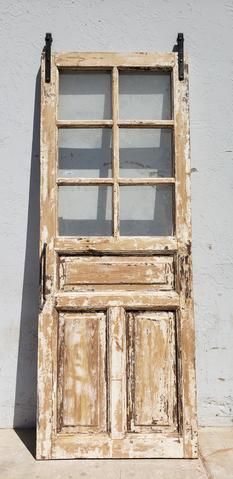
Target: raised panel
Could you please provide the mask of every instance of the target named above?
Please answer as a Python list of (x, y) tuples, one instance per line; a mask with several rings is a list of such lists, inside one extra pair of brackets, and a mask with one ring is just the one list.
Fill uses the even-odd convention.
[(65, 313), (60, 315), (59, 320), (59, 358), (58, 381), (58, 430), (65, 432), (95, 432), (106, 431), (106, 394), (105, 371), (106, 326), (106, 319), (104, 313)]
[(176, 387), (175, 322), (175, 315), (171, 312), (145, 312), (141, 313), (129, 313), (127, 321), (128, 339), (127, 349), (128, 355), (128, 429), (135, 432), (150, 431), (152, 432), (162, 428), (177, 429)]
[(82, 256), (70, 257), (63, 256), (60, 261), (60, 288), (66, 291), (80, 291), (87, 290), (96, 291), (118, 289), (141, 290), (146, 288), (146, 290), (170, 290), (174, 288), (174, 260), (173, 256), (151, 256), (146, 257), (126, 256), (119, 257), (113, 256), (86, 257)]

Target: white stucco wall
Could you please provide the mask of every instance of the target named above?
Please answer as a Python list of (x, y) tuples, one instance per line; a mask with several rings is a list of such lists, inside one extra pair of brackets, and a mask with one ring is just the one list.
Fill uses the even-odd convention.
[(191, 129), (192, 168), (193, 249), (196, 332), (196, 351), (199, 422), (203, 425), (232, 425), (233, 387), (233, 233), (232, 214), (233, 192), (233, 91), (232, 86), (233, 62), (233, 0), (220, 0), (56, 0), (1, 0), (0, 7), (1, 80), (0, 119), (1, 182), (0, 191), (1, 219), (0, 242), (0, 344), (0, 427), (31, 426), (35, 421), (36, 393), (36, 358), (38, 261), (37, 257), (39, 225), (39, 172), (38, 85), (36, 80), (46, 31), (53, 32), (53, 50), (61, 51), (171, 51), (179, 31), (184, 32), (186, 49), (190, 57)]

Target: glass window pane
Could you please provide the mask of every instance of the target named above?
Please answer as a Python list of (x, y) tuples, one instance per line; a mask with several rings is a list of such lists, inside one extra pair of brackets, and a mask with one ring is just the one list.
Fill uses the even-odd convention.
[(59, 234), (66, 236), (107, 236), (112, 235), (112, 187), (106, 186), (60, 186), (59, 191)]
[(173, 235), (173, 189), (172, 185), (160, 185), (146, 186), (139, 185), (135, 186), (120, 186), (120, 236), (168, 236)]
[(172, 166), (172, 132), (168, 129), (124, 129), (120, 128), (120, 177), (169, 177), (173, 175)]
[(111, 140), (112, 134), (111, 129), (106, 128), (102, 129), (87, 129), (80, 128), (82, 129), (59, 129), (58, 134), (59, 162), (59, 176), (68, 177), (107, 177), (112, 175), (111, 169), (112, 155), (112, 149)]
[(120, 72), (120, 96), (119, 103), (120, 119), (145, 119), (164, 120), (171, 119), (171, 104), (170, 81), (170, 74), (147, 71), (129, 72), (130, 71)]
[(67, 120), (96, 119), (111, 119), (111, 72), (75, 71), (70, 72), (65, 71), (60, 73), (59, 78), (59, 119)]

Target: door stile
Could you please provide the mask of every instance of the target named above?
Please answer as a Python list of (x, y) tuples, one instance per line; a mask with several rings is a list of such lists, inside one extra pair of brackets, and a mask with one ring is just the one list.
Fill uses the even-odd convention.
[(55, 166), (56, 162), (55, 158), (56, 154), (56, 107), (57, 97), (56, 93), (57, 73), (54, 61), (54, 57), (51, 58), (51, 82), (47, 84), (44, 80), (45, 74), (45, 55), (43, 52), (41, 63), (41, 118), (40, 159), (41, 172), (40, 195), (40, 255), (46, 254), (45, 269), (43, 273), (41, 288), (44, 293), (41, 303), (41, 311), (39, 316), (38, 339), (38, 394), (37, 417), (37, 459), (51, 458), (52, 434), (54, 425), (53, 416), (53, 404), (55, 393), (56, 378), (54, 374), (56, 366), (56, 345), (54, 342), (54, 333), (56, 329), (57, 314), (54, 308), (54, 288), (56, 277), (56, 253), (54, 249), (54, 239), (56, 235), (56, 170)]
[(189, 114), (189, 99), (188, 66), (186, 57), (184, 68), (185, 76), (183, 81), (178, 81), (178, 68), (176, 63), (173, 74), (174, 110), (174, 119), (175, 123), (174, 128), (175, 147), (176, 193), (176, 234), (178, 247), (177, 256), (177, 290), (180, 300), (180, 306), (177, 312), (177, 335), (178, 343), (177, 345), (180, 368), (180, 393), (181, 397), (179, 401), (182, 406), (181, 414), (182, 418), (181, 430), (183, 431), (184, 449), (184, 457), (197, 457), (197, 433), (196, 400), (195, 357), (194, 309), (193, 304), (192, 277), (191, 242), (191, 198), (190, 165), (190, 137)]

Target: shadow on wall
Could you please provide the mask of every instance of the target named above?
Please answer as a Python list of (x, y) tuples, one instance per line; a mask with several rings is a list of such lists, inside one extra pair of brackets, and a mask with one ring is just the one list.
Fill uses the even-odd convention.
[(34, 108), (33, 129), (31, 162), (27, 230), (23, 284), (21, 310), (19, 342), (17, 368), (14, 413), (13, 428), (24, 428), (35, 427), (36, 419), (37, 356), (37, 330), (38, 316), (39, 294), (39, 224), (40, 218), (39, 201), (40, 179), (40, 143), (39, 139), (40, 135), (40, 69), (36, 78)]

